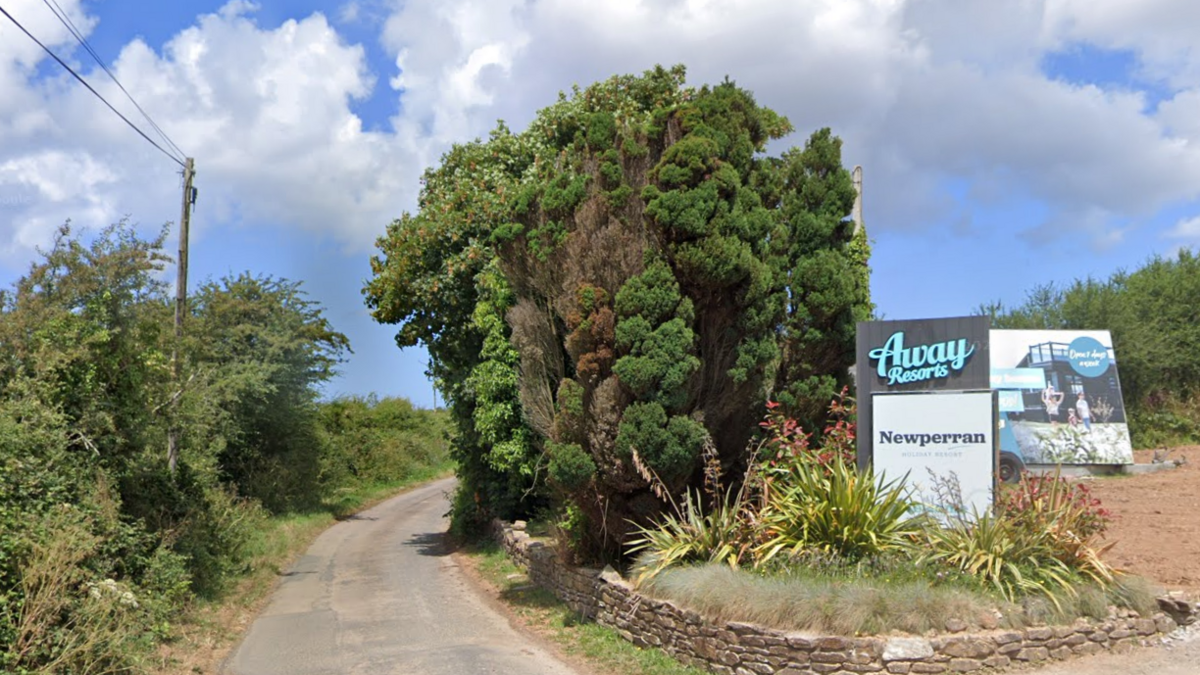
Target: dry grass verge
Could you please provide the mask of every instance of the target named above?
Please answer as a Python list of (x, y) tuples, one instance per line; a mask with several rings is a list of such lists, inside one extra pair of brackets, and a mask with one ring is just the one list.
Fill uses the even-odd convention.
[(550, 592), (531, 584), (524, 572), (511, 562), (495, 542), (482, 542), (459, 553), (466, 569), (472, 572), (468, 576), (485, 585), (485, 591), (499, 600), (503, 607), (521, 627), (546, 641), (557, 654), (580, 672), (590, 675), (703, 675), (705, 671), (683, 665), (661, 650), (640, 648), (626, 641), (614, 630), (584, 619), (570, 610)]

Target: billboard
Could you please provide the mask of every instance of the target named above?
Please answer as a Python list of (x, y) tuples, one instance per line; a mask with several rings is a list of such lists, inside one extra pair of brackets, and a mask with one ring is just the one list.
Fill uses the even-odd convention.
[(873, 396), (874, 470), (888, 480), (906, 477), (915, 499), (935, 512), (953, 512), (961, 509), (967, 515), (984, 512), (991, 506), (996, 470), (994, 395), (991, 391), (913, 394), (877, 394)]
[(990, 337), (991, 386), (1000, 393), (1000, 449), (1020, 455), (1026, 464), (1133, 464), (1132, 448), (1120, 388), (1111, 336), (1108, 331), (1040, 330), (991, 330)]
[(855, 379), (858, 405), (858, 466), (863, 469), (870, 464), (875, 436), (872, 432), (872, 394), (887, 392), (929, 392), (955, 390), (980, 390), (989, 388), (990, 376), (988, 352), (990, 320), (983, 316), (935, 319), (860, 322), (857, 326)]

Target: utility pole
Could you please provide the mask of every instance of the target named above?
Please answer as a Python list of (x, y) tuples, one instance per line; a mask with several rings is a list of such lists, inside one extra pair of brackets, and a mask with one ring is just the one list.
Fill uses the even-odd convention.
[(180, 353), (180, 348), (183, 336), (183, 324), (186, 311), (187, 289), (188, 247), (191, 208), (194, 203), (193, 179), (194, 175), (194, 158), (188, 157), (185, 162), (183, 173), (183, 190), (179, 237), (179, 250), (177, 262), (177, 281), (174, 323), (174, 343), (172, 351), (172, 380), (176, 390), (170, 402), (167, 457), (170, 474), (175, 475), (178, 460), (179, 434), (177, 403), (182, 393)]
[(852, 173), (853, 184), (855, 191), (855, 199), (852, 211), (852, 219), (854, 223), (854, 227), (853, 234), (857, 234), (859, 230), (863, 227), (862, 204), (863, 178), (863, 170), (861, 166), (855, 166)]

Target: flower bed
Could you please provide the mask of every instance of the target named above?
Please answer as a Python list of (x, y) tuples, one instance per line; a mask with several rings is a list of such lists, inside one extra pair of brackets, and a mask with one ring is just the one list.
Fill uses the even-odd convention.
[(494, 536), (512, 559), (526, 570), (533, 582), (552, 592), (579, 614), (617, 630), (624, 638), (638, 645), (659, 647), (685, 663), (727, 675), (826, 673), (926, 673), (995, 671), (1019, 664), (1063, 659), (1107, 650), (1120, 651), (1154, 643), (1177, 626), (1176, 620), (1162, 612), (1146, 619), (1129, 613), (1102, 621), (1081, 620), (1072, 625), (970, 633), (952, 632), (932, 637), (907, 636), (867, 637), (824, 636), (782, 631), (746, 623), (712, 621), (691, 610), (640, 594), (614, 570), (570, 567), (562, 563), (552, 547), (527, 535), (521, 522), (513, 524), (494, 521)]

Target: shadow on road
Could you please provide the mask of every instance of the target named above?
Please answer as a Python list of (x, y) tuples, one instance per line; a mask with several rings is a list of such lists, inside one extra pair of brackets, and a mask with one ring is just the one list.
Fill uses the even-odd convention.
[(436, 533), (421, 533), (415, 534), (403, 545), (417, 547), (418, 554), (426, 556), (441, 557), (447, 556), (454, 552), (455, 547), (448, 533), (444, 532)]

